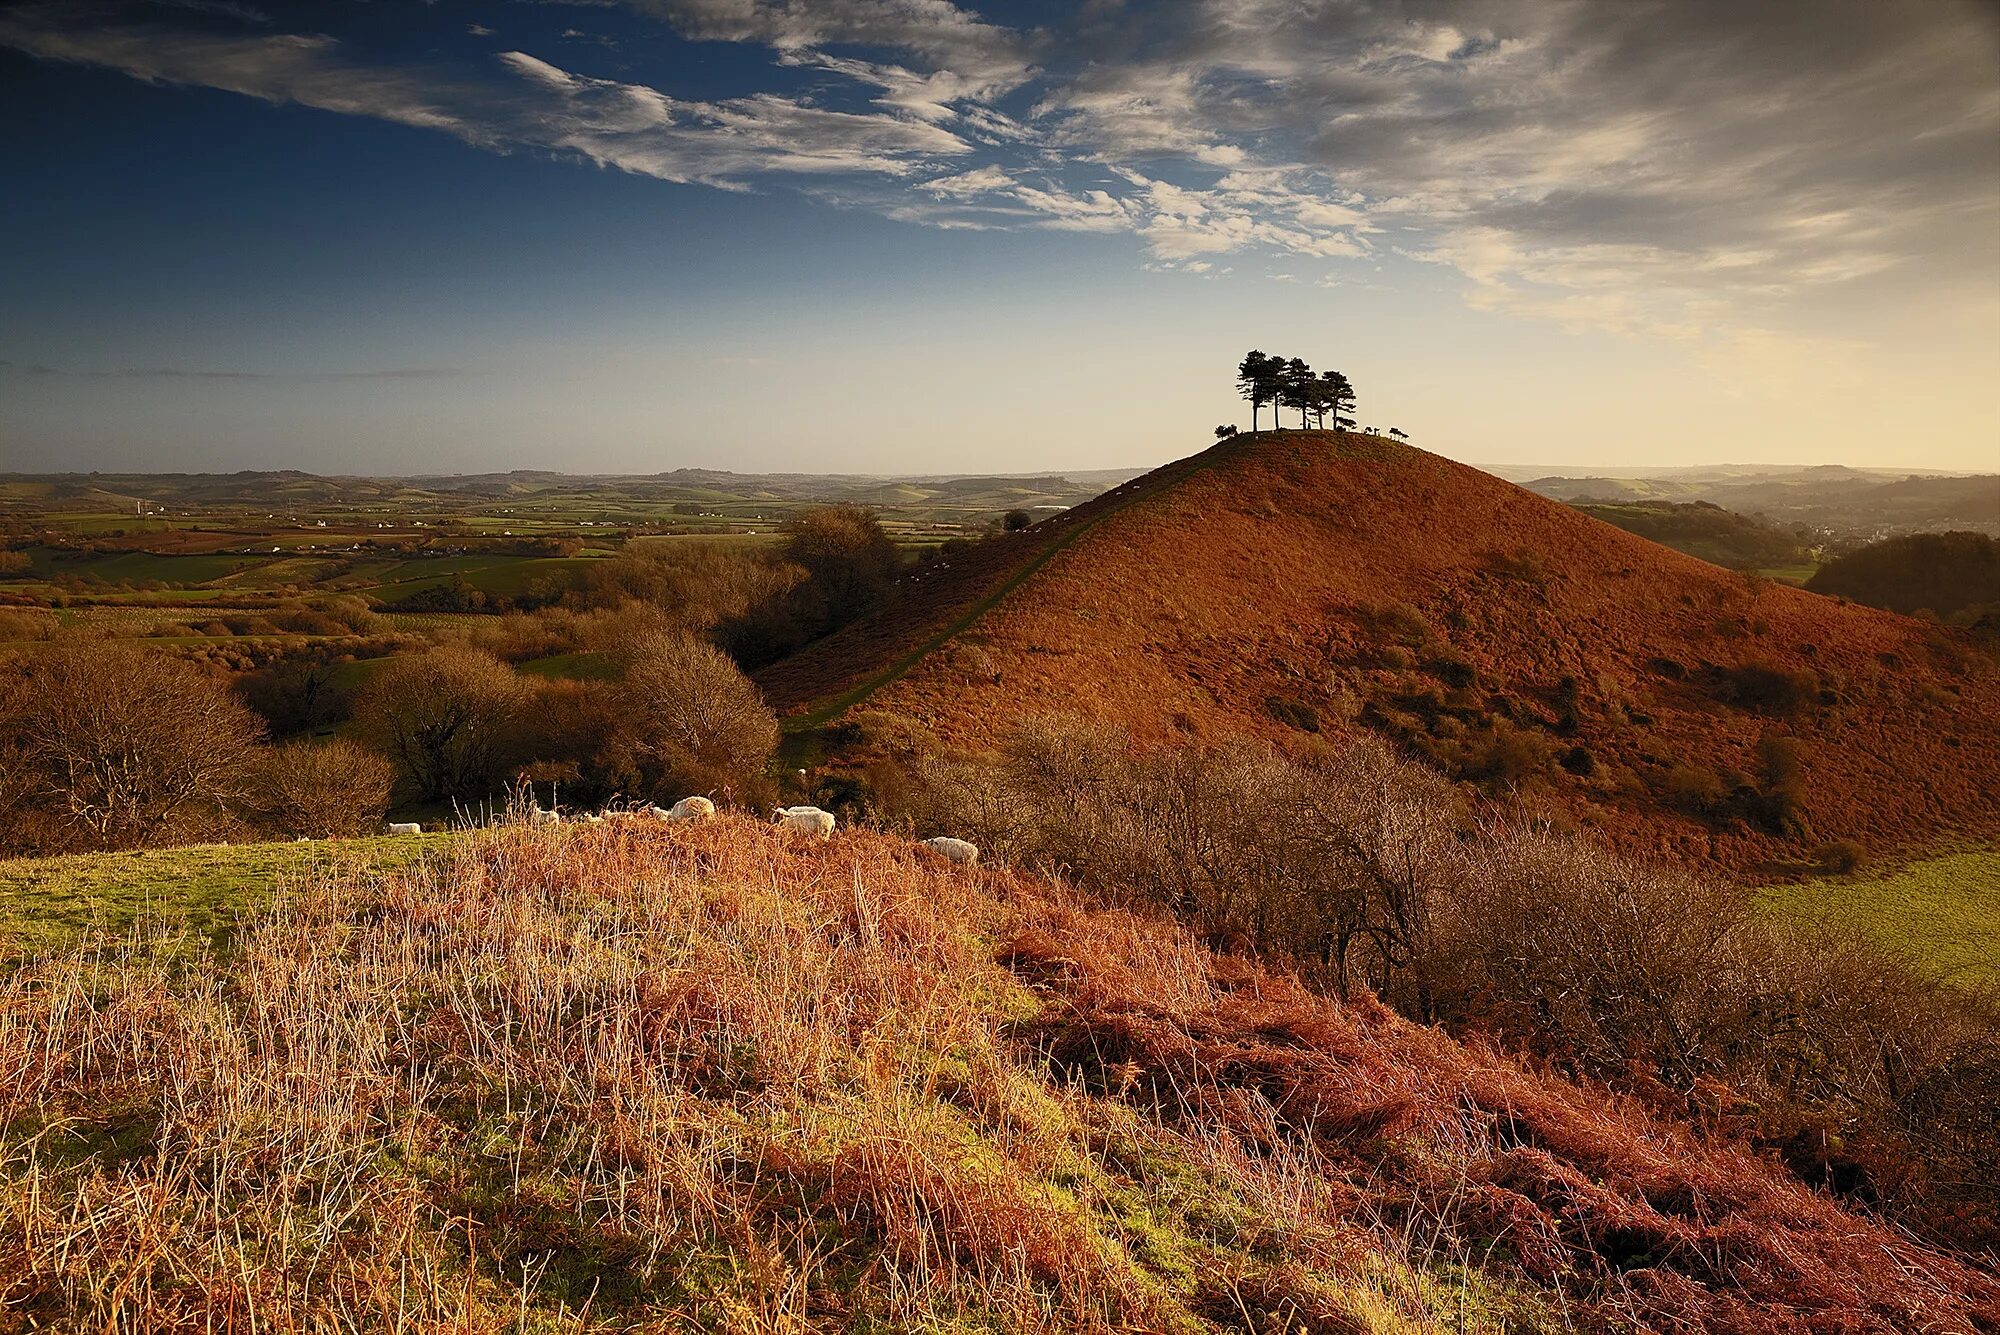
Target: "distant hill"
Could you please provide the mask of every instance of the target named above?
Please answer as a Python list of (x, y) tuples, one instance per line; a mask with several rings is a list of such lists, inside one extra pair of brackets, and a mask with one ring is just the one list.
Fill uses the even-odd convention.
[(1589, 516), (1710, 563), (1732, 569), (1756, 569), (1800, 564), (1810, 559), (1808, 550), (1798, 536), (1770, 523), (1705, 502), (1640, 501), (1625, 503), (1577, 503), (1575, 507)]
[(1289, 431), (1243, 437), (1129, 482), (1082, 507), (919, 572), (886, 608), (760, 675), (767, 693), (803, 727), (866, 707), (910, 716), (954, 743), (980, 744), (1034, 713), (1071, 712), (1126, 726), (1141, 740), (1240, 733), (1279, 738), (1366, 728), (1492, 793), (1522, 792), (1630, 846), (1741, 861), (1793, 856), (1816, 841), (1853, 838), (1877, 847), (1909, 845), (1947, 828), (2000, 826), (2000, 667), (1965, 635), (1723, 571), (1442, 457), (1366, 436)]
[(2000, 475), (1957, 475), (1866, 470), (1833, 465), (1780, 467), (1721, 466), (1584, 475), (1534, 474), (1532, 469), (1494, 469), (1541, 495), (1571, 503), (1703, 502), (1762, 519), (1785, 528), (1803, 524), (1827, 538), (1850, 543), (1912, 532), (1964, 529), (2000, 537)]

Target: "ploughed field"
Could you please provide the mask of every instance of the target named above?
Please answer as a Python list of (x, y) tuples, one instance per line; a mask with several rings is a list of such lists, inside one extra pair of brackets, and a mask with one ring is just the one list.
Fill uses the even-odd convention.
[(957, 868), (896, 837), (844, 831), (825, 844), (729, 817), (702, 827), (637, 820), (472, 832), (443, 841), (364, 841), (265, 863), (249, 878), (273, 892), (217, 952), (160, 953), (147, 936), (43, 943), (0, 975), (0, 1311), (29, 1329), (805, 1329), (1565, 1331), (1570, 1330), (1899, 1331), (1976, 1329), (2000, 1315), (2000, 1278), (1857, 1217), (1755, 1157), (1700, 1139), (1688, 1128), (1401, 1020), (1366, 998), (1337, 1004), (1242, 959), (1214, 955), (1164, 920), (1087, 906), (1062, 886), (1003, 870)]

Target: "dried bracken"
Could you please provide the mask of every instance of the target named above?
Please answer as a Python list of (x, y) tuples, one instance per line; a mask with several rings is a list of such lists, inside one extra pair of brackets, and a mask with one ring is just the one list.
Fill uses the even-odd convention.
[(1404, 1021), (1370, 1001), (1335, 1004), (1148, 917), (1088, 908), (1063, 886), (1002, 871), (953, 867), (896, 838), (853, 832), (807, 843), (730, 818), (693, 826), (637, 820), (466, 833), (433, 859), (383, 873), (349, 862), (298, 884), (221, 959), (108, 942), (20, 963), (0, 988), (0, 1322), (26, 1330), (794, 1330), (891, 1328), (1360, 1330), (1701, 1329), (1760, 1331), (1968, 1330), (2000, 1309), (2000, 1281), (1845, 1212), (1765, 1163)]

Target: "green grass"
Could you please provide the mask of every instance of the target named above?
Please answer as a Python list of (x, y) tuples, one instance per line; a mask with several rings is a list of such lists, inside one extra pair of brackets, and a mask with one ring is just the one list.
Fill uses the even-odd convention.
[(426, 847), (440, 846), (439, 836), (379, 836), (329, 841), (213, 845), (0, 860), (0, 957), (70, 944), (94, 928), (121, 935), (143, 922), (173, 929), (186, 928), (191, 936), (222, 945), (245, 913), (265, 905), (286, 879), (330, 862), (360, 860), (387, 867), (412, 861)]
[(581, 651), (554, 655), (521, 663), (516, 670), (522, 675), (548, 679), (593, 680), (612, 680), (620, 674), (618, 660), (611, 654), (592, 651)]
[(1768, 907), (1786, 916), (1860, 930), (1932, 976), (1968, 988), (2000, 987), (2000, 848), (1946, 854), (1880, 872), (1864, 872), (1852, 878), (1827, 878), (1765, 888), (1758, 893)]

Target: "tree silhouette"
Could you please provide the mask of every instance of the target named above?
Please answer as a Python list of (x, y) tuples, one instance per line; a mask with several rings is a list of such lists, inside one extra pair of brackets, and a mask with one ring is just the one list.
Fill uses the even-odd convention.
[(1219, 441), (1230, 439), (1239, 434), (1238, 428), (1233, 424), (1219, 425), (1214, 429), (1215, 438)]
[(1352, 384), (1344, 374), (1337, 371), (1329, 371), (1324, 373), (1320, 379), (1327, 411), (1331, 413), (1336, 431), (1350, 429), (1356, 424), (1352, 414), (1356, 396)]
[(1407, 440), (1408, 438), (1405, 432), (1398, 428), (1392, 427), (1388, 430), (1390, 435), (1400, 440)]
[[(1251, 403), (1253, 412), (1252, 432), (1256, 431), (1258, 410), (1267, 402), (1273, 405), (1274, 429), (1280, 429), (1278, 410), (1285, 407), (1297, 409), (1301, 415), (1301, 429), (1314, 425), (1324, 429), (1330, 416), (1335, 430), (1348, 430), (1354, 427), (1355, 388), (1345, 375), (1335, 370), (1316, 375), (1303, 359), (1269, 356), (1255, 349), (1240, 362), (1235, 380), (1240, 394)], [(1217, 439), (1224, 438), (1223, 428), (1217, 428)]]
[(1311, 368), (1303, 359), (1295, 357), (1282, 363), (1278, 373), (1279, 399), (1282, 406), (1294, 408), (1301, 412), (1301, 429), (1308, 427), (1313, 395), (1313, 376)]
[(1282, 359), (1270, 357), (1259, 350), (1251, 350), (1238, 366), (1237, 379), (1239, 394), (1251, 403), (1253, 415), (1252, 433), (1257, 430), (1258, 411), (1264, 403), (1274, 403), (1278, 393), (1278, 373), (1283, 364)]

